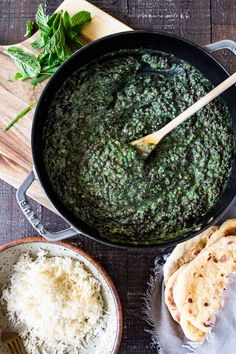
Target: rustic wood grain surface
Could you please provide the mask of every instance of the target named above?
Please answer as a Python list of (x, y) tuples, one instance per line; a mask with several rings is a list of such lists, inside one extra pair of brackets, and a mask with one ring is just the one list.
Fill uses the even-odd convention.
[[(91, 2), (133, 28), (140, 29), (160, 30), (181, 35), (185, 38), (192, 40), (201, 45), (226, 38), (236, 40), (236, 0), (109, 0), (92, 0)], [(122, 344), (120, 350), (120, 354), (150, 354), (158, 352), (151, 345), (151, 337), (144, 329), (149, 327), (144, 323), (142, 312), (143, 298), (146, 288), (146, 284), (157, 253), (152, 251), (147, 252), (119, 250), (101, 245), (85, 239), (86, 238), (73, 239), (91, 254), (102, 264), (114, 281), (119, 293), (123, 307), (124, 317), (124, 331)], [(23, 0), (19, 1), (7, 0), (0, 0), (0, 44), (14, 43), (22, 41), (27, 18), (33, 18), (39, 1), (35, 0)], [(34, 231), (20, 211), (15, 201), (15, 190), (0, 179), (0, 244), (20, 237), (34, 235)], [(58, 230), (65, 226), (59, 217), (33, 201), (34, 207), (47, 226), (54, 230)], [(236, 70), (235, 58), (227, 52), (217, 54), (222, 63), (232, 72)], [(49, 13), (55, 10), (61, 1), (57, 0), (41, 0)], [(236, 205), (234, 205), (225, 218), (236, 215)]]

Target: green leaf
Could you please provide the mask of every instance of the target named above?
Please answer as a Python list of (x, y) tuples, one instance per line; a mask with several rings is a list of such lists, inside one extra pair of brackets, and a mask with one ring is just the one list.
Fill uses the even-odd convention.
[(54, 13), (49, 17), (48, 22), (49, 23), (47, 23), (49, 27), (52, 27), (53, 22), (55, 18), (57, 15), (56, 11), (55, 13)]
[(64, 27), (66, 31), (70, 31), (72, 26), (71, 22), (71, 18), (68, 12), (66, 11), (65, 10), (63, 17), (63, 21)]
[(65, 37), (62, 25), (58, 28), (58, 30), (55, 34), (56, 48), (56, 52), (58, 56), (62, 62), (67, 59), (66, 48), (65, 41)]
[(54, 19), (53, 23), (51, 27), (54, 34), (57, 31), (61, 24), (62, 18), (62, 13), (61, 11), (57, 13)]
[(36, 76), (40, 73), (41, 67), (39, 62), (37, 58), (33, 55), (29, 53), (25, 52), (21, 49), (13, 46), (8, 49), (8, 53), (9, 55), (13, 60), (19, 69), (21, 74), (26, 78), (28, 78), (26, 77), (32, 78)]
[(78, 36), (76, 32), (75, 32), (72, 31), (67, 34), (68, 39), (68, 43), (70, 46), (70, 47), (74, 48), (74, 51), (78, 49), (78, 47), (82, 47), (83, 45), (82, 41), (78, 38)]
[(43, 36), (39, 36), (41, 37), (38, 37), (35, 41), (31, 43), (31, 46), (34, 48), (41, 48), (45, 46), (45, 37)]
[(78, 33), (82, 28), (84, 24), (90, 21), (91, 21), (91, 14), (89, 12), (85, 11), (81, 11), (72, 16), (71, 19), (72, 29)]
[(76, 32), (72, 30), (71, 30), (67, 33), (67, 37), (71, 39), (72, 40), (77, 40), (78, 36), (77, 32)]
[(39, 57), (40, 63), (43, 65), (55, 66), (62, 63), (63, 61), (67, 59), (69, 54), (68, 53), (65, 42), (64, 28), (63, 27), (62, 17), (60, 17), (60, 22), (57, 30), (52, 37), (48, 41)]
[(30, 20), (27, 20), (26, 29), (26, 33), (25, 31), (24, 37), (30, 37), (33, 33), (34, 26), (34, 22)]
[(30, 104), (17, 115), (4, 129), (5, 132), (9, 130), (16, 122), (31, 110), (35, 104), (35, 102), (34, 102)]
[(48, 23), (49, 17), (44, 14), (44, 11), (41, 3), (38, 7), (37, 12), (35, 18), (35, 20), (39, 28), (44, 35), (49, 36), (51, 33), (51, 29), (48, 25)]
[[(32, 82), (33, 86), (51, 76), (64, 61), (76, 51), (79, 47), (83, 46), (83, 44), (78, 37), (78, 33), (85, 23), (91, 20), (91, 16), (89, 12), (85, 11), (81, 11), (71, 17), (67, 11), (60, 11), (49, 16), (44, 13), (43, 7), (40, 3), (37, 10), (35, 21), (40, 31), (40, 36), (31, 44), (33, 48), (42, 48), (41, 52), (37, 57), (13, 46), (9, 50), (9, 54), (15, 62), (21, 71), (15, 75), (15, 79), (22, 80), (29, 78), (33, 78)], [(33, 22), (29, 20), (27, 23), (27, 35), (31, 35), (33, 28)]]
[(21, 74), (23, 73), (17, 72), (14, 77), (14, 80), (22, 80), (23, 81), (28, 78), (29, 77), (27, 77), (23, 75)]

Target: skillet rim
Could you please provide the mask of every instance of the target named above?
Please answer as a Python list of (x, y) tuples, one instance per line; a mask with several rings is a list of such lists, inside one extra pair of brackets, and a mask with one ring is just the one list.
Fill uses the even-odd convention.
[[(109, 35), (98, 39), (87, 44), (78, 50), (62, 64), (49, 80), (45, 86), (41, 94), (36, 107), (33, 119), (31, 134), (31, 147), (33, 162), (33, 168), (36, 173), (36, 177), (49, 200), (56, 209), (61, 217), (78, 232), (78, 236), (83, 236), (106, 245), (123, 249), (131, 249), (160, 250), (160, 252), (164, 251), (168, 248), (171, 248), (178, 244), (194, 237), (198, 235), (212, 225), (218, 222), (230, 208), (236, 198), (236, 191), (225, 209), (217, 215), (210, 218), (210, 221), (203, 223), (199, 229), (186, 234), (188, 236), (182, 236), (172, 239), (168, 239), (157, 244), (148, 244), (122, 243), (110, 241), (98, 235), (96, 236), (92, 235), (76, 226), (74, 224), (70, 219), (75, 218), (81, 224), (87, 225), (80, 219), (75, 217), (71, 211), (70, 211), (61, 203), (70, 217), (65, 216), (60, 206), (54, 199), (51, 192), (52, 192), (48, 186), (49, 184), (42, 177), (37, 161), (35, 144), (34, 143), (35, 139), (34, 137), (37, 133), (35, 128), (36, 122), (39, 118), (39, 111), (47, 93), (48, 89), (65, 69), (75, 57), (88, 50), (88, 48), (94, 47), (112, 39), (118, 37), (135, 36), (140, 34), (143, 35), (155, 35), (167, 38), (175, 39), (195, 49), (212, 60), (226, 76), (226, 77), (230, 75), (223, 65), (219, 61), (213, 57), (209, 51), (197, 44), (193, 42), (176, 35), (158, 31), (136, 30), (130, 30)], [(235, 164), (235, 150), (234, 152), (234, 156), (232, 160)], [(98, 233), (95, 229), (89, 228), (94, 232)], [(230, 89), (236, 89), (236, 86), (235, 86)], [(78, 70), (77, 67), (74, 71)], [(231, 178), (232, 173), (230, 175)]]

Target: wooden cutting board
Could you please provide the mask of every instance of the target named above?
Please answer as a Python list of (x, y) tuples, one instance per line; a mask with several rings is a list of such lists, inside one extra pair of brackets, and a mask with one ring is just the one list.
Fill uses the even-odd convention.
[[(7, 124), (23, 109), (31, 102), (38, 99), (46, 82), (41, 83), (33, 90), (29, 82), (13, 81), (15, 82), (8, 81), (13, 78), (17, 70), (16, 66), (6, 53), (8, 46), (0, 46), (0, 143), (0, 178), (4, 180), (16, 188), (21, 184), (32, 168), (32, 163), (30, 141), (32, 119), (34, 114), (34, 110), (32, 110), (26, 115), (13, 127), (7, 133), (3, 132), (3, 128)], [(84, 0), (65, 0), (58, 9), (67, 10), (71, 15), (81, 10), (86, 10), (90, 12), (92, 16), (92, 21), (84, 27), (82, 34), (84, 41), (89, 42), (110, 34), (130, 30), (132, 29), (88, 2)], [(52, 210), (54, 209), (41, 189), (39, 184), (36, 180), (29, 190), (28, 194), (41, 204)], [(36, 33), (34, 36), (16, 45), (33, 53), (38, 52), (31, 47), (31, 43), (37, 35)]]

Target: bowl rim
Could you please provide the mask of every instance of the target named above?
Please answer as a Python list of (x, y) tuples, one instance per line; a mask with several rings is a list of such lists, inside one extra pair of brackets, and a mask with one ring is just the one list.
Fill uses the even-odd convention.
[(104, 279), (108, 286), (111, 291), (116, 307), (117, 327), (117, 331), (115, 341), (111, 354), (118, 354), (122, 338), (123, 330), (123, 318), (122, 307), (118, 293), (114, 284), (110, 277), (102, 266), (88, 253), (79, 246), (63, 241), (59, 241), (55, 242), (49, 241), (40, 236), (30, 236), (28, 237), (20, 238), (6, 243), (0, 246), (0, 253), (5, 251), (16, 246), (24, 244), (41, 243), (57, 245), (71, 250), (87, 259), (91, 263), (92, 263)]

